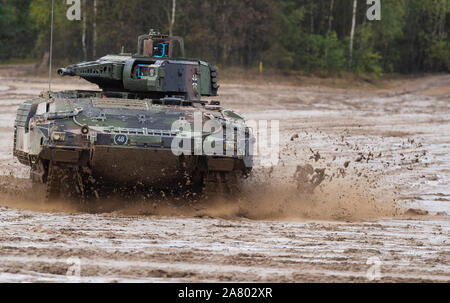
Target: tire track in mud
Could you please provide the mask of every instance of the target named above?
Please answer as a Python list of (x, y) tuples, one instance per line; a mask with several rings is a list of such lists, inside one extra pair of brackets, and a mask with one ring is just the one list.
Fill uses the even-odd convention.
[(334, 281), (367, 281), (366, 274), (369, 267), (366, 263), (368, 258), (375, 257), (382, 261), (382, 281), (448, 281), (449, 244), (445, 242), (445, 234), (449, 232), (445, 221), (438, 220), (428, 221), (408, 220), (344, 224), (325, 222), (304, 223), (237, 220), (232, 222), (220, 219), (145, 218), (108, 215), (74, 215), (56, 214), (51, 218), (39, 213), (14, 211), (16, 218), (2, 223), (1, 227), (4, 231), (0, 239), (2, 244), (0, 269), (4, 278), (11, 274), (29, 275), (28, 279), (33, 280), (33, 272), (41, 282), (49, 278), (38, 274), (53, 275), (53, 279), (64, 280), (67, 259), (75, 255), (82, 260), (82, 281), (118, 281), (135, 280), (154, 281), (160, 279), (175, 281), (251, 281), (272, 282), (327, 281), (331, 276)]

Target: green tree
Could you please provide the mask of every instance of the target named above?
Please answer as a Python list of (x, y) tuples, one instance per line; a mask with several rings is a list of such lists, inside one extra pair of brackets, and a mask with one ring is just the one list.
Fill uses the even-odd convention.
[(32, 57), (31, 51), (34, 47), (36, 31), (34, 23), (27, 18), (29, 10), (29, 0), (0, 0), (0, 60), (5, 60), (12, 57), (19, 58), (27, 58)]
[[(201, 58), (223, 66), (255, 67), (261, 59), (266, 66), (286, 70), (297, 70), (312, 73), (331, 74), (350, 69), (356, 73), (409, 72), (449, 71), (450, 37), (450, 0), (382, 0), (382, 21), (368, 21), (366, 17), (368, 6), (365, 1), (359, 0), (356, 12), (352, 62), (350, 66), (350, 34), (352, 30), (354, 0), (185, 0), (176, 2), (176, 22), (171, 24), (173, 1), (163, 0), (84, 0), (82, 21), (68, 21), (66, 17), (68, 6), (64, 0), (55, 0), (54, 58), (57, 65), (85, 59), (91, 60), (108, 53), (117, 53), (124, 47), (126, 52), (136, 52), (136, 37), (154, 28), (166, 34), (170, 31), (185, 38), (187, 56)], [(4, 61), (13, 58), (25, 58), (39, 60), (49, 50), (51, 0), (0, 0), (0, 60)]]

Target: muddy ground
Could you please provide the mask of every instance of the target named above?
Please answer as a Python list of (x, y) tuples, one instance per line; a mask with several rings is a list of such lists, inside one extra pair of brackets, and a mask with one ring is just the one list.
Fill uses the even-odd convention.
[[(0, 70), (0, 249), (0, 282), (30, 281), (35, 282), (57, 281), (62, 282), (124, 282), (128, 281), (169, 282), (213, 282), (218, 281), (251, 282), (420, 282), (450, 282), (450, 75), (438, 75), (406, 80), (397, 80), (380, 88), (369, 84), (353, 89), (265, 84), (222, 84), (219, 99), (225, 107), (239, 111), (248, 119), (280, 120), (280, 161), (272, 168), (263, 167), (259, 163), (252, 178), (245, 183), (245, 192), (240, 199), (203, 201), (194, 204), (180, 200), (144, 200), (137, 198), (127, 201), (103, 201), (94, 203), (87, 208), (64, 202), (48, 204), (37, 198), (27, 179), (29, 171), (12, 157), (14, 115), (19, 104), (47, 88), (46, 80), (29, 76), (24, 78), (19, 74), (20, 68), (3, 66)], [(96, 87), (74, 79), (56, 79), (53, 85), (54, 90), (78, 88), (91, 89)], [(311, 192), (311, 169), (322, 173), (323, 181)]]

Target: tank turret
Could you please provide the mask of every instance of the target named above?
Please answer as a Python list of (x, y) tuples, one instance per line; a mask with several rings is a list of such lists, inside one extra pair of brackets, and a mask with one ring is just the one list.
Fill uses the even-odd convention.
[(184, 43), (182, 38), (163, 35), (152, 30), (148, 35), (143, 35), (138, 38), (137, 54), (133, 55), (128, 54), (108, 55), (94, 61), (75, 64), (58, 70), (59, 76), (78, 76), (92, 83), (96, 84), (104, 91), (121, 91), (138, 93), (145, 97), (156, 99), (158, 98), (173, 97), (189, 100), (200, 100), (202, 96), (217, 96), (219, 86), (217, 82), (217, 68), (204, 61), (184, 58)]

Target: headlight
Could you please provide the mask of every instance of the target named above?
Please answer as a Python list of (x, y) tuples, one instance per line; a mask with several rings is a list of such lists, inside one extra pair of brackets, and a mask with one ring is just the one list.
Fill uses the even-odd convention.
[(51, 137), (52, 139), (52, 141), (65, 141), (66, 134), (63, 132), (53, 132)]
[(149, 72), (149, 76), (152, 77), (156, 76), (155, 75), (155, 69), (154, 68), (150, 68)]

